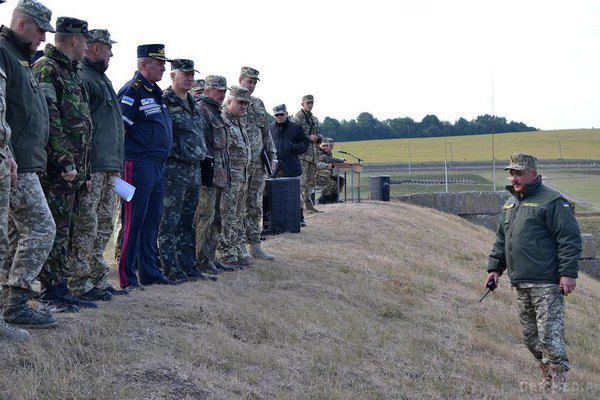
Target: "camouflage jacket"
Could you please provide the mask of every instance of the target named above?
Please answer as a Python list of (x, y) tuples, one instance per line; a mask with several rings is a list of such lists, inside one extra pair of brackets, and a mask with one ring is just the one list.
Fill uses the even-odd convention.
[(248, 177), (248, 169), (250, 165), (251, 157), (251, 152), (245, 126), (241, 119), (236, 117), (229, 113), (227, 109), (223, 109), (222, 116), (228, 131), (228, 150), (230, 159), (231, 179), (236, 181), (243, 182), (247, 181)]
[(319, 156), (317, 164), (317, 168), (320, 170), (325, 169), (329, 170), (329, 164), (336, 163), (342, 163), (346, 160), (343, 159), (332, 157), (332, 153), (326, 152), (319, 147), (318, 150), (318, 154)]
[(245, 125), (250, 145), (252, 163), (262, 163), (261, 154), (263, 149), (266, 149), (268, 155), (271, 160), (276, 159), (276, 151), (269, 129), (267, 114), (264, 104), (259, 98), (251, 96), (247, 114), (242, 119)]
[(206, 95), (201, 95), (198, 104), (199, 111), (203, 119), (204, 135), (207, 151), (207, 156), (214, 157), (213, 186), (220, 187), (229, 187), (231, 180), (231, 175), (228, 148), (228, 130), (221, 116), (221, 105), (216, 102)]
[[(319, 122), (317, 118), (310, 112), (306, 114), (302, 109), (297, 112), (293, 119), (294, 122), (302, 126), (304, 132), (307, 137), (312, 134), (319, 135)], [(311, 142), (306, 152), (300, 155), (301, 161), (317, 164), (319, 156), (318, 152), (320, 147), (315, 143)]]
[(204, 159), (207, 151), (204, 135), (204, 120), (201, 115), (197, 104), (191, 95), (187, 94), (188, 104), (178, 97), (170, 87), (163, 92), (163, 100), (169, 111), (173, 124), (173, 142), (169, 156), (167, 161), (180, 161), (188, 163), (198, 163)]
[(10, 148), (10, 142), (11, 130), (6, 120), (6, 90), (7, 78), (6, 74), (0, 66), (0, 161), (5, 158), (12, 158), (12, 154)]
[[(50, 124), (50, 135), (47, 147), (48, 158), (47, 175), (44, 179), (47, 184), (66, 189), (76, 189), (84, 182), (90, 170), (88, 155), (91, 144), (91, 135), (92, 123), (88, 97), (79, 74), (80, 63), (72, 62), (61, 50), (49, 43), (45, 49), (44, 55), (35, 64), (33, 70), (48, 104)], [(74, 169), (79, 173), (74, 181), (68, 182), (62, 179), (61, 174)]]

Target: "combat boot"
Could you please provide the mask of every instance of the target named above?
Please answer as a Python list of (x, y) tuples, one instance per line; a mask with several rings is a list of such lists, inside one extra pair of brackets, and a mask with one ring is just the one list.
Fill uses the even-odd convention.
[(29, 291), (21, 288), (9, 287), (8, 302), (8, 306), (4, 312), (4, 321), (11, 324), (33, 329), (41, 329), (54, 327), (57, 323), (56, 319), (50, 314), (38, 312), (32, 309), (28, 305)]
[(3, 317), (0, 313), (0, 338), (4, 337), (4, 338), (16, 340), (27, 340), (30, 336), (29, 332), (25, 330), (20, 328), (14, 327), (3, 321)]
[(560, 398), (566, 394), (567, 390), (566, 382), (567, 378), (567, 371), (561, 366), (555, 366), (553, 365), (549, 367), (551, 374), (552, 381), (551, 390), (551, 394), (556, 398)]
[(313, 203), (310, 201), (305, 201), (305, 206), (306, 210), (311, 212), (312, 213), (318, 213), (322, 212), (314, 207)]
[(237, 260), (236, 265), (244, 267), (248, 267), (253, 265), (253, 263), (251, 259), (251, 257), (238, 256)]
[(552, 374), (549, 366), (540, 362), (538, 365), (542, 373), (542, 380), (539, 385), (540, 385), (541, 389), (546, 393), (550, 393), (550, 391), (552, 387)]
[(236, 270), (238, 268), (237, 267), (230, 264), (219, 262), (221, 261), (215, 261), (213, 265), (215, 266), (215, 267), (219, 272), (219, 273), (223, 271), (228, 272), (232, 272)]
[(249, 252), (245, 243), (239, 245), (239, 251), (240, 249), (242, 253), (242, 257), (246, 258), (247, 257), (251, 258), (252, 256), (250, 252)]
[(250, 254), (255, 258), (259, 259), (270, 260), (268, 261), (274, 260), (274, 256), (270, 254), (263, 251), (260, 243), (254, 243), (250, 245), (251, 249), (250, 250)]
[(66, 312), (71, 313), (79, 312), (79, 307), (73, 304), (68, 303), (62, 299), (62, 296), (58, 287), (56, 286), (51, 286), (42, 290), (42, 292), (39, 298), (39, 310), (43, 313), (49, 314), (56, 313), (62, 313)]
[(110, 285), (105, 288), (101, 290), (109, 293), (113, 296), (120, 295), (127, 295), (129, 294), (129, 290), (125, 289), (116, 289)]
[(79, 299), (89, 301), (110, 301), (112, 298), (112, 294), (106, 291), (103, 291), (95, 287), (90, 290), (79, 297)]
[(211, 261), (206, 261), (202, 266), (200, 269), (201, 271), (202, 272), (210, 274), (216, 275), (222, 272), (216, 265), (216, 264)]

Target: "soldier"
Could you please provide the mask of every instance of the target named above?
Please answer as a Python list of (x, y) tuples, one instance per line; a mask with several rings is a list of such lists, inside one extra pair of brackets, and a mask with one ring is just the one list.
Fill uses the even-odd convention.
[(332, 153), (334, 146), (334, 140), (331, 138), (324, 138), (319, 146), (319, 160), (317, 164), (317, 184), (321, 189), (321, 196), (318, 201), (320, 204), (333, 203), (337, 202), (338, 198), (338, 180), (339, 178), (340, 191), (344, 184), (344, 179), (332, 173), (335, 163), (343, 163), (347, 160), (333, 157)]
[(196, 254), (201, 269), (208, 272), (217, 274), (223, 271), (232, 271), (237, 268), (218, 262), (215, 254), (221, 233), (221, 204), (224, 191), (231, 185), (231, 176), (228, 146), (228, 133), (221, 115), (221, 108), (227, 89), (227, 83), (224, 77), (216, 75), (208, 75), (206, 79), (204, 94), (200, 95), (199, 107), (203, 120), (205, 142), (207, 147), (207, 156), (202, 168), (202, 183), (205, 187), (201, 192), (195, 215)]
[[(76, 213), (77, 202), (83, 191), (91, 189), (89, 162), (89, 150), (91, 142), (91, 118), (87, 95), (78, 72), (86, 47), (86, 41), (89, 37), (86, 21), (68, 17), (58, 17), (55, 38), (55, 46), (51, 44), (46, 45), (44, 56), (37, 61), (33, 69), (47, 102), (49, 111), (50, 133), (47, 149), (48, 157), (47, 174), (42, 177), (42, 186), (56, 225), (56, 235), (52, 249), (40, 275), (43, 291), (40, 299), (42, 306), (59, 311), (78, 311), (69, 305), (95, 308), (95, 303), (78, 300), (71, 295), (67, 282), (75, 289), (77, 285), (73, 285), (79, 272), (74, 269), (79, 266), (74, 260), (80, 255), (70, 251), (70, 234), (74, 229), (74, 220), (71, 216)], [(94, 287), (88, 282), (84, 290), (76, 292), (79, 296)]]
[(314, 213), (319, 211), (314, 206), (311, 199), (311, 194), (316, 184), (316, 180), (318, 156), (318, 146), (322, 138), (319, 134), (319, 121), (312, 113), (314, 102), (314, 96), (309, 94), (302, 97), (302, 106), (301, 110), (297, 112), (293, 119), (298, 124), (302, 126), (305, 134), (311, 142), (311, 144), (306, 152), (301, 155), (302, 169), (301, 192), (303, 200), (303, 208)]
[[(243, 119), (245, 125), (251, 152), (251, 161), (248, 176), (248, 189), (245, 208), (245, 231), (240, 235), (245, 236), (250, 246), (250, 253), (252, 257), (270, 260), (275, 259), (272, 255), (265, 252), (261, 249), (261, 227), (263, 196), (267, 171), (264, 163), (270, 161), (272, 172), (276, 169), (277, 162), (276, 157), (276, 151), (269, 130), (267, 114), (264, 104), (259, 98), (251, 96), (247, 114)], [(248, 67), (242, 67), (239, 79), (240, 86), (249, 90), (250, 95), (253, 93), (258, 81), (259, 70)], [(245, 245), (241, 246), (246, 258), (248, 256)], [(262, 155), (268, 156), (268, 161)]]
[(133, 185), (136, 189), (133, 199), (129, 202), (122, 202), (122, 251), (119, 263), (119, 276), (121, 288), (141, 289), (140, 285), (163, 284), (174, 284), (160, 272), (157, 244), (158, 231), (162, 213), (164, 190), (164, 165), (172, 145), (172, 121), (167, 108), (162, 99), (162, 91), (156, 83), (162, 79), (166, 61), (164, 44), (150, 44), (137, 46), (137, 63), (138, 69), (133, 78), (122, 87), (118, 94), (125, 127), (125, 147), (124, 180)]
[(73, 236), (72, 247), (75, 257), (73, 291), (86, 300), (110, 300), (113, 294), (127, 294), (112, 287), (108, 281), (108, 265), (103, 255), (112, 232), (113, 217), (116, 206), (116, 197), (114, 193), (114, 178), (120, 178), (123, 161), (124, 131), (119, 102), (111, 82), (105, 74), (112, 56), (112, 45), (116, 43), (112, 40), (108, 31), (103, 29), (94, 29), (89, 32), (91, 37), (88, 41), (82, 68), (80, 75), (88, 94), (93, 127), (92, 147), (90, 155), (92, 192), (82, 191), (79, 204)]
[(192, 96), (195, 102), (198, 102), (200, 99), (200, 95), (204, 94), (205, 84), (205, 80), (203, 79), (197, 79), (199, 80), (195, 80), (193, 85), (190, 91), (189, 92)]
[(163, 100), (168, 108), (173, 124), (173, 144), (165, 168), (165, 195), (163, 203), (163, 212), (158, 239), (162, 266), (166, 276), (173, 280), (206, 279), (196, 268), (197, 260), (195, 256), (194, 215), (200, 194), (201, 178), (200, 162), (204, 160), (206, 153), (203, 120), (196, 103), (189, 92), (194, 82), (194, 61), (186, 59), (176, 59), (171, 62), (171, 75), (172, 85), (163, 92)]
[(511, 155), (510, 164), (504, 169), (510, 171), (512, 185), (506, 187), (512, 196), (505, 204), (497, 231), (496, 241), (489, 257), (488, 274), (485, 285), (492, 281), (497, 284), (500, 276), (507, 269), (512, 286), (516, 287), (519, 307), (519, 318), (522, 326), (525, 345), (534, 356), (544, 377), (541, 384), (547, 391), (564, 392), (567, 372), (570, 368), (565, 348), (564, 335), (564, 299), (561, 292), (566, 296), (575, 289), (578, 272), (578, 261), (582, 248), (582, 241), (577, 222), (570, 204), (560, 193), (544, 185), (541, 178), (537, 173), (537, 159), (532, 156), (518, 153)]
[[(0, 67), (5, 75), (6, 89), (6, 121), (12, 133), (10, 140), (10, 151), (18, 166), (17, 178), (10, 191), (9, 224), (10, 250), (6, 253), (5, 248), (1, 250), (3, 261), (1, 278), (4, 315), (4, 321), (16, 325), (33, 328), (44, 328), (56, 325), (56, 319), (50, 315), (32, 310), (28, 305), (33, 283), (49, 253), (55, 236), (56, 228), (42, 189), (38, 175), (46, 170), (46, 147), (49, 127), (48, 109), (42, 92), (32, 73), (29, 60), (41, 42), (45, 40), (45, 32), (55, 32), (50, 23), (52, 11), (34, 0), (20, 0), (13, 13), (10, 28), (3, 26), (0, 30)], [(6, 199), (4, 195), (3, 202), (5, 208)]]
[(221, 261), (227, 264), (246, 266), (251, 264), (250, 260), (244, 257), (242, 246), (246, 241), (244, 225), (246, 198), (248, 187), (249, 170), (251, 157), (250, 143), (242, 117), (246, 115), (250, 99), (249, 90), (238, 86), (232, 86), (222, 116), (226, 126), (228, 137), (228, 148), (230, 160), (231, 180), (230, 186), (224, 189), (221, 201), (221, 215), (222, 233), (219, 248), (221, 255)]

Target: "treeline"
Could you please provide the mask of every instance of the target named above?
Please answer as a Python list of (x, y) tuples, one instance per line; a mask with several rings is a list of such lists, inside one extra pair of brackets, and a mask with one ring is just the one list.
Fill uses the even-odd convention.
[(502, 117), (487, 115), (482, 115), (470, 121), (461, 118), (453, 124), (447, 121), (440, 121), (436, 115), (428, 115), (418, 122), (410, 118), (397, 118), (380, 121), (369, 113), (363, 112), (356, 119), (339, 121), (330, 117), (325, 117), (320, 126), (320, 131), (323, 136), (333, 138), (337, 141), (347, 141), (381, 139), (451, 136), (496, 133), (533, 131), (538, 130), (521, 122), (508, 121)]

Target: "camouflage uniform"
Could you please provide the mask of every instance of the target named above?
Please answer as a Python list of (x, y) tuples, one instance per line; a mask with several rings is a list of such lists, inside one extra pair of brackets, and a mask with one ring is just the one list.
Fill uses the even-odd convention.
[[(173, 124), (173, 144), (165, 168), (165, 194), (163, 202), (163, 211), (158, 240), (163, 271), (168, 276), (175, 277), (195, 268), (197, 263), (195, 253), (194, 214), (199, 200), (201, 180), (200, 162), (204, 159), (206, 152), (206, 145), (204, 139), (204, 121), (192, 96), (188, 94), (186, 102), (179, 98), (171, 88), (164, 90), (163, 99), (169, 110)], [(193, 70), (193, 62), (189, 60), (173, 60), (172, 69)], [(175, 61), (188, 61), (188, 65), (181, 66)]]
[[(43, 57), (38, 60), (34, 66), (34, 73), (46, 98), (50, 115), (50, 136), (47, 148), (48, 156), (47, 174), (42, 179), (42, 185), (51, 211), (56, 224), (57, 232), (52, 249), (39, 277), (44, 287), (58, 286), (66, 279), (81, 292), (87, 292), (93, 288), (92, 282), (80, 283), (86, 279), (85, 271), (73, 270), (74, 260), (79, 256), (76, 252), (70, 253), (70, 234), (74, 229), (74, 222), (71, 217), (76, 210), (78, 200), (85, 189), (85, 182), (90, 171), (88, 156), (91, 141), (91, 128), (92, 124), (87, 95), (78, 72), (79, 64), (73, 63), (58, 47), (48, 44)], [(62, 178), (61, 173), (67, 172), (76, 169), (78, 174), (71, 183)]]
[(8, 232), (8, 219), (10, 200), (10, 185), (11, 181), (10, 168), (8, 160), (13, 157), (10, 148), (10, 141), (11, 131), (9, 126), (6, 121), (6, 74), (0, 66), (0, 267), (4, 265), (4, 260), (9, 251)]
[[(341, 163), (345, 160), (333, 157), (331, 153), (325, 152), (323, 149), (319, 148), (319, 157), (317, 165), (317, 184), (321, 189), (321, 194), (323, 199), (329, 199), (332, 201), (337, 201), (338, 191), (338, 175), (334, 175), (329, 167), (329, 164), (336, 163)], [(340, 177), (340, 190), (342, 189), (344, 182), (343, 178)]]
[(246, 132), (248, 137), (251, 156), (248, 177), (248, 190), (246, 199), (245, 212), (246, 216), (245, 221), (246, 228), (245, 233), (248, 243), (260, 243), (263, 199), (263, 195), (265, 187), (266, 172), (264, 163), (261, 157), (264, 148), (266, 151), (270, 160), (276, 160), (276, 151), (269, 130), (267, 115), (263, 102), (258, 98), (251, 96), (247, 114), (242, 120), (246, 127)]
[[(244, 212), (246, 201), (251, 154), (248, 137), (245, 126), (241, 119), (234, 116), (225, 108), (222, 113), (222, 117), (228, 132), (228, 147), (230, 160), (231, 180), (231, 186), (224, 189), (220, 205), (222, 230), (219, 246), (223, 263), (235, 263), (245, 255), (241, 246), (246, 242), (244, 221), (245, 217)], [(237, 92), (244, 93), (247, 95), (238, 98), (248, 100), (248, 90), (234, 86), (231, 87), (232, 98), (237, 98)]]
[[(210, 182), (203, 182), (204, 187), (201, 192), (195, 215), (196, 256), (200, 264), (205, 266), (207, 262), (215, 261), (215, 252), (221, 236), (221, 202), (224, 190), (231, 185), (231, 176), (228, 146), (228, 131), (221, 115), (221, 105), (209, 97), (203, 94), (198, 102), (200, 112), (204, 121), (204, 135), (207, 148), (207, 158), (213, 159), (212, 177), (206, 177)], [(206, 86), (227, 90), (225, 77), (211, 75), (206, 77)]]
[[(311, 203), (310, 196), (312, 191), (316, 185), (317, 169), (317, 165), (319, 157), (319, 149), (316, 143), (311, 142), (306, 152), (299, 156), (302, 164), (301, 191), (304, 208), (309, 203)], [(304, 132), (307, 137), (313, 134), (318, 136), (319, 132), (319, 121), (311, 112), (307, 113), (300, 109), (293, 119), (294, 122), (302, 126)]]

